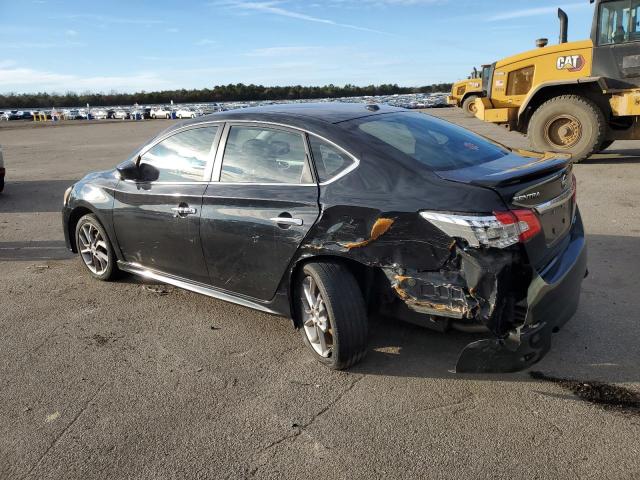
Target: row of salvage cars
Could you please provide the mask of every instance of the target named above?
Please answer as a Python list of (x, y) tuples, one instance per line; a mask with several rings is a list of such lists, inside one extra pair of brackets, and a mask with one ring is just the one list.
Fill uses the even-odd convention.
[(515, 152), (449, 123), (418, 112), (376, 105), (324, 103), (279, 105), (217, 113), (172, 126), (112, 170), (90, 174), (65, 191), (63, 214), (64, 233), (68, 247), (79, 255), (90, 274), (99, 280), (113, 280), (120, 272), (128, 272), (263, 311), (290, 317), (314, 357), (333, 369), (345, 369), (366, 355), (369, 312), (380, 312), (445, 332), (449, 329), (484, 333), (486, 337), (470, 344), (459, 354), (457, 372), (504, 372), (521, 370), (540, 360), (550, 348), (551, 336), (576, 312), (582, 280), (587, 274), (585, 237), (576, 198), (576, 184), (568, 156)]

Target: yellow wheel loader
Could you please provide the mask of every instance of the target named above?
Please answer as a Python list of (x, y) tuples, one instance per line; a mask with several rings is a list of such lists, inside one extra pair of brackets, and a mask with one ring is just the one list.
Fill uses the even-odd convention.
[(483, 95), (482, 74), (486, 68), (491, 67), (487, 65), (479, 72), (474, 66), (473, 72), (467, 79), (459, 81), (453, 84), (451, 92), (447, 99), (448, 104), (453, 105), (457, 107), (462, 108), (466, 116), (470, 117), (474, 117), (476, 113), (476, 109), (475, 100)]
[(475, 100), (476, 118), (498, 124), (527, 135), (534, 151), (570, 153), (574, 161), (578, 162), (608, 147), (614, 140), (640, 139), (640, 0), (590, 0), (595, 6), (590, 40), (567, 42), (568, 19), (566, 13), (559, 8), (560, 30), (560, 43), (549, 47), (546, 39), (536, 40), (537, 49), (506, 58), (493, 64), (483, 76), (483, 96)]

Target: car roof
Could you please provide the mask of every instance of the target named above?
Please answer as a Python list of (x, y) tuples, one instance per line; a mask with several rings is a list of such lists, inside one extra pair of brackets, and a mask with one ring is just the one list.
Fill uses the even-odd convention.
[(310, 120), (317, 122), (333, 124), (368, 116), (397, 112), (407, 111), (406, 109), (384, 105), (357, 103), (322, 102), (320, 103), (304, 103), (282, 104), (245, 108), (222, 112), (218, 112), (200, 117), (196, 119), (186, 122), (182, 125), (212, 121), (231, 121), (235, 120), (254, 121), (273, 121), (276, 117), (279, 122), (293, 126), (300, 126), (309, 125)]

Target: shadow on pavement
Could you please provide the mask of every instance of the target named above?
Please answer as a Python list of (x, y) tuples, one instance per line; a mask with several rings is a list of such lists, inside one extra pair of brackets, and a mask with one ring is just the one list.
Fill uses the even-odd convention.
[(4, 191), (0, 196), (0, 213), (26, 213), (49, 212), (60, 212), (62, 208), (63, 195), (65, 190), (74, 183), (74, 180), (22, 181), (12, 181), (7, 178)]
[(640, 150), (634, 149), (625, 150), (613, 148), (613, 149), (604, 151), (593, 155), (587, 159), (581, 162), (581, 164), (636, 164), (640, 163)]
[(61, 260), (73, 258), (74, 255), (67, 249), (63, 241), (31, 241), (27, 242), (0, 242), (0, 261), (23, 261), (46, 260)]

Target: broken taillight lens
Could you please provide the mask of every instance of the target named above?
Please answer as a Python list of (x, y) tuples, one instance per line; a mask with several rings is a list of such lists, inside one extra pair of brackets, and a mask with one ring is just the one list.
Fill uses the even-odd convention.
[(452, 214), (428, 211), (423, 211), (419, 214), (450, 237), (465, 239), (471, 247), (484, 246), (498, 248), (505, 248), (519, 242), (526, 242), (541, 231), (541, 226), (536, 214), (532, 210), (523, 209), (503, 212), (493, 212), (493, 215), (479, 216)]

